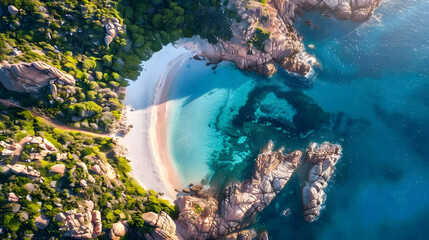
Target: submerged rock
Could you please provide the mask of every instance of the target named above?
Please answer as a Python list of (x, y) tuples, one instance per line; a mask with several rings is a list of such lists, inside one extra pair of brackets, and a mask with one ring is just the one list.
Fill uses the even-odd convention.
[(302, 198), (304, 219), (308, 222), (313, 222), (320, 215), (321, 207), (326, 198), (324, 190), (327, 186), (329, 180), (334, 172), (336, 163), (342, 155), (342, 149), (340, 145), (332, 144), (328, 142), (324, 142), (323, 144), (319, 145), (315, 143), (311, 143), (307, 149), (307, 152), (305, 161), (312, 165), (307, 174), (307, 180), (302, 189)]
[(303, 152), (297, 151), (284, 155), (282, 152), (282, 148), (276, 151), (272, 151), (272, 143), (257, 157), (252, 177), (241, 183), (231, 183), (224, 191), (220, 201), (212, 197), (205, 197), (187, 196), (179, 197), (176, 201), (180, 211), (179, 218), (179, 222), (186, 231), (186, 236), (190, 239), (214, 239), (219, 238), (240, 230), (247, 226), (252, 218), (266, 207), (283, 188), (290, 178), (293, 172), (299, 164)]

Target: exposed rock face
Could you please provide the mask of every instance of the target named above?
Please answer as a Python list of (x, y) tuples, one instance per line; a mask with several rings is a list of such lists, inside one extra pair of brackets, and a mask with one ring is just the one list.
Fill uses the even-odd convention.
[(126, 31), (126, 27), (125, 25), (121, 25), (118, 19), (116, 18), (112, 18), (108, 20), (105, 20), (104, 23), (105, 29), (106, 31), (105, 42), (108, 47), (113, 40), (120, 32), (124, 32)]
[(248, 229), (250, 230), (243, 230), (239, 232), (230, 234), (226, 236), (221, 238), (221, 240), (256, 240), (257, 238), (257, 233), (252, 229)]
[(118, 240), (126, 234), (127, 230), (126, 226), (121, 222), (118, 222), (114, 223), (110, 231), (109, 236), (111, 240)]
[(65, 231), (63, 237), (69, 237), (77, 239), (88, 239), (95, 238), (101, 234), (102, 230), (101, 214), (99, 210), (94, 210), (94, 203), (91, 201), (84, 201), (79, 208), (79, 212), (76, 210), (69, 210), (65, 212), (59, 213), (54, 217), (57, 222), (63, 222), (63, 227), (60, 228), (60, 230)]
[(25, 137), (18, 143), (8, 143), (1, 141), (0, 140), (0, 145), (4, 148), (2, 152), (1, 151), (1, 155), (6, 156), (18, 156), (21, 154), (22, 150), (22, 146), (26, 145), (27, 144), (37, 144), (41, 151), (39, 152), (34, 153), (30, 153), (30, 158), (31, 160), (36, 159), (42, 159), (48, 154), (57, 151), (56, 147), (46, 139), (41, 137), (33, 137), (27, 136), (29, 137)]
[(42, 229), (46, 228), (48, 225), (50, 221), (50, 219), (45, 215), (41, 215), (35, 219), (35, 224), (37, 228)]
[(9, 5), (8, 8), (9, 13), (12, 15), (16, 15), (19, 11), (15, 6), (11, 5)]
[[(382, 0), (268, 0), (268, 4), (264, 5), (256, 1), (229, 0), (226, 7), (229, 9), (233, 8), (237, 9), (238, 17), (242, 19), (239, 23), (233, 18), (231, 28), (233, 36), (229, 41), (218, 39), (219, 43), (213, 44), (195, 37), (191, 42), (182, 42), (181, 45), (189, 49), (197, 51), (201, 56), (206, 57), (212, 62), (217, 62), (224, 60), (234, 62), (239, 69), (251, 70), (266, 76), (271, 76), (276, 72), (275, 63), (279, 64), (282, 68), (288, 71), (299, 75), (304, 76), (311, 72), (311, 67), (317, 64), (315, 58), (305, 53), (299, 34), (295, 30), (293, 26), (296, 11), (315, 9), (323, 9), (334, 13), (337, 18), (342, 19), (350, 19), (354, 21), (365, 21), (371, 17), (376, 7), (380, 4)], [(255, 36), (258, 27), (270, 32), (270, 37), (262, 43), (262, 49), (259, 49), (251, 44), (249, 40)]]
[(13, 192), (9, 193), (7, 198), (8, 202), (17, 202), (19, 201), (19, 197), (14, 193)]
[(311, 143), (307, 149), (306, 159), (305, 160), (312, 165), (308, 173), (306, 182), (302, 190), (302, 198), (304, 219), (308, 222), (313, 222), (320, 214), (321, 206), (326, 198), (324, 190), (327, 186), (328, 181), (334, 172), (336, 163), (342, 155), (342, 150), (341, 146), (324, 142), (323, 144), (319, 145), (315, 143)]
[(176, 235), (176, 226), (174, 222), (169, 215), (164, 212), (157, 214), (153, 212), (143, 213), (142, 218), (144, 219), (145, 223), (150, 225), (150, 226), (154, 227), (153, 231), (151, 233), (145, 234), (145, 238), (149, 240), (178, 240), (178, 237)]
[[(323, 9), (328, 11), (334, 13), (335, 17), (339, 19), (357, 21), (359, 22), (368, 20), (372, 15), (374, 11), (380, 4), (383, 0), (297, 0), (295, 4), (299, 8), (306, 10), (317, 9)], [(275, 0), (271, 0), (279, 6), (281, 5), (281, 2), (286, 2), (288, 1)]]
[(3, 167), (3, 173), (7, 173), (10, 171), (11, 171), (15, 174), (26, 176), (32, 179), (37, 178), (38, 178), (41, 176), (40, 172), (39, 172), (32, 167), (31, 166), (27, 166), (20, 164), (16, 164), (12, 165), (8, 164), (7, 165)]
[(14, 142), (9, 144), (3, 141), (0, 141), (0, 146), (4, 147), (3, 148), (1, 155), (6, 156), (11, 156), (20, 155), (20, 154), (22, 147), (20, 144)]
[(23, 93), (37, 93), (39, 89), (49, 85), (53, 85), (56, 82), (61, 83), (59, 84), (75, 85), (75, 80), (73, 76), (66, 74), (62, 72), (56, 68), (45, 63), (40, 61), (38, 61), (31, 63), (22, 63), (16, 64), (0, 63), (0, 83), (4, 85), (7, 90)]
[(241, 183), (233, 183), (226, 188), (219, 202), (215, 198), (211, 197), (202, 198), (194, 196), (186, 196), (180, 197), (176, 200), (180, 211), (179, 218), (179, 222), (186, 231), (186, 236), (190, 239), (215, 239), (239, 231), (248, 225), (250, 220), (259, 212), (265, 208), (283, 188), (290, 178), (293, 172), (299, 164), (303, 152), (297, 151), (284, 155), (281, 149), (272, 152), (272, 142), (268, 146), (256, 159), (255, 168), (251, 178)]
[(64, 164), (57, 164), (53, 166), (52, 166), (50, 170), (50, 172), (58, 174), (62, 175), (60, 176), (64, 175), (66, 167)]

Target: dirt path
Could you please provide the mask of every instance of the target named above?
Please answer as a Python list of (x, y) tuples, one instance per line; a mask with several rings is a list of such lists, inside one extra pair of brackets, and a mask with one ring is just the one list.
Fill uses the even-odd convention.
[(96, 133), (86, 130), (69, 126), (67, 125), (62, 124), (44, 116), (42, 116), (28, 108), (23, 107), (19, 105), (9, 101), (8, 100), (0, 99), (0, 103), (10, 106), (30, 111), (35, 117), (39, 117), (41, 118), (47, 123), (58, 129), (69, 131), (75, 131), (90, 135), (92, 135), (98, 137), (111, 137), (113, 136), (106, 133)]

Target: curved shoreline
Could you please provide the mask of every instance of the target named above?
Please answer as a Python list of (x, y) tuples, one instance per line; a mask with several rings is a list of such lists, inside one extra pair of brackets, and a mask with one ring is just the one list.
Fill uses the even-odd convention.
[(173, 45), (169, 44), (147, 61), (142, 63), (144, 70), (137, 81), (133, 82), (127, 87), (126, 112), (127, 125), (133, 125), (133, 127), (123, 139), (124, 144), (128, 149), (128, 156), (132, 170), (132, 174), (139, 184), (146, 189), (151, 189), (160, 193), (164, 193), (163, 198), (173, 201), (176, 195), (175, 188), (180, 188), (181, 184), (180, 177), (176, 170), (174, 162), (170, 157), (167, 134), (168, 110), (169, 106), (167, 100), (170, 85), (173, 79), (174, 75), (180, 68), (184, 60), (191, 56), (191, 52), (183, 48), (175, 48)]
[(173, 106), (168, 101), (168, 93), (174, 76), (182, 66), (184, 62), (190, 55), (185, 53), (174, 59), (168, 64), (168, 68), (161, 77), (156, 90), (151, 119), (150, 138), (155, 158), (160, 169), (161, 176), (164, 176), (164, 183), (174, 197), (176, 193), (175, 189), (179, 189), (183, 187), (183, 184), (177, 172), (177, 168), (174, 161), (171, 159), (170, 148), (168, 138), (168, 122), (170, 118), (170, 112), (167, 110)]

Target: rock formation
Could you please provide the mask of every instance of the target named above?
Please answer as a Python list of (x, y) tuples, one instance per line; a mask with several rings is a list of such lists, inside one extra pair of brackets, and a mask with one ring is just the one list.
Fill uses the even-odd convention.
[(14, 193), (12, 192), (8, 194), (7, 201), (10, 202), (18, 202), (20, 198)]
[(16, 164), (12, 165), (8, 164), (5, 166), (3, 166), (2, 171), (3, 169), (3, 173), (7, 173), (10, 171), (15, 174), (25, 176), (31, 178), (31, 179), (38, 178), (42, 175), (41, 174), (31, 166), (27, 166), (20, 164)]
[(145, 223), (154, 228), (151, 233), (145, 234), (145, 239), (150, 240), (178, 240), (178, 237), (176, 235), (176, 225), (169, 215), (164, 212), (157, 214), (153, 212), (147, 212), (149, 213), (144, 213), (142, 217), (144, 219)]
[(302, 153), (297, 151), (284, 155), (281, 149), (272, 152), (272, 145), (271, 141), (266, 149), (257, 157), (254, 170), (251, 178), (241, 183), (234, 183), (228, 186), (224, 191), (219, 201), (212, 197), (208, 197), (187, 196), (179, 197), (176, 201), (180, 211), (178, 220), (186, 232), (186, 236), (190, 239), (216, 239), (238, 231), (247, 226), (252, 218), (266, 207), (283, 188), (299, 164)]
[[(234, 62), (239, 69), (251, 70), (266, 76), (272, 76), (276, 71), (275, 63), (279, 65), (284, 69), (290, 72), (303, 76), (309, 74), (312, 66), (317, 64), (316, 58), (305, 53), (301, 38), (295, 30), (293, 26), (296, 11), (315, 9), (322, 9), (333, 12), (338, 19), (350, 19), (356, 21), (365, 21), (371, 17), (376, 7), (380, 4), (382, 0), (268, 0), (265, 5), (257, 1), (230, 0), (226, 6), (229, 9), (236, 9), (240, 20), (232, 19), (231, 29), (233, 36), (231, 40), (218, 39), (219, 43), (211, 44), (207, 41), (195, 37), (190, 41), (185, 41), (179, 44), (191, 50), (198, 51), (201, 56), (206, 57), (212, 62), (216, 63), (222, 60)], [(254, 45), (252, 41), (261, 29), (268, 32), (271, 35), (261, 43), (261, 47)]]
[[(383, 0), (299, 0), (295, 3), (298, 8), (305, 10), (322, 9), (334, 13), (334, 16), (339, 19), (357, 21), (359, 22), (368, 20), (372, 15), (374, 11), (380, 4)], [(284, 13), (287, 8), (287, 1), (277, 0), (271, 0), (277, 7), (280, 11), (280, 13)]]
[(8, 8), (8, 12), (12, 15), (17, 15), (15, 14), (19, 13), (19, 11), (15, 6), (11, 5), (9, 5)]
[(50, 170), (50, 172), (57, 174), (60, 174), (62, 176), (64, 175), (66, 168), (67, 167), (63, 164), (57, 164), (53, 166), (52, 166)]
[(311, 143), (307, 149), (307, 152), (305, 161), (311, 164), (310, 170), (308, 171), (307, 180), (302, 189), (302, 198), (304, 219), (308, 222), (313, 222), (320, 214), (321, 206), (326, 198), (324, 190), (327, 186), (328, 181), (334, 172), (335, 166), (338, 160), (342, 155), (341, 150), (342, 152), (341, 146), (324, 142), (323, 144), (319, 145), (315, 143)]
[(243, 230), (239, 232), (230, 234), (226, 236), (221, 238), (221, 240), (256, 240), (257, 238), (257, 234), (253, 229), (249, 229), (247, 230)]
[(106, 31), (105, 42), (105, 43), (108, 47), (113, 40), (118, 34), (118, 33), (127, 31), (126, 30), (126, 26), (125, 25), (121, 25), (118, 19), (114, 17), (108, 20), (104, 20), (104, 24), (103, 22)]
[(64, 212), (59, 213), (55, 216), (55, 220), (63, 224), (60, 230), (65, 231), (63, 237), (69, 237), (77, 239), (91, 239), (96, 237), (101, 234), (102, 230), (101, 214), (99, 210), (94, 210), (94, 203), (91, 201), (83, 201), (79, 206), (79, 212), (75, 209)]
[(127, 231), (127, 227), (121, 222), (118, 222), (114, 223), (110, 231), (109, 236), (111, 240), (119, 240), (125, 235)]
[[(49, 85), (53, 85), (57, 83), (65, 85), (65, 84), (73, 86), (75, 85), (75, 80), (73, 76), (66, 74), (62, 72), (56, 68), (45, 63), (40, 61), (35, 61), (37, 62), (29, 63), (9, 64), (5, 62), (0, 63), (0, 82), (7, 90), (23, 93), (38, 93), (40, 89)], [(57, 88), (53, 87), (50, 89), (53, 91)]]
[(22, 140), (18, 143), (14, 143), (16, 142), (9, 143), (2, 141), (0, 141), (0, 145), (4, 148), (2, 152), (1, 153), (2, 156), (20, 156), (24, 145), (29, 144), (37, 144), (41, 151), (39, 152), (30, 153), (30, 160), (37, 159), (42, 159), (48, 154), (57, 151), (56, 147), (50, 142), (45, 138), (39, 137), (32, 137), (28, 136), (21, 139)]

